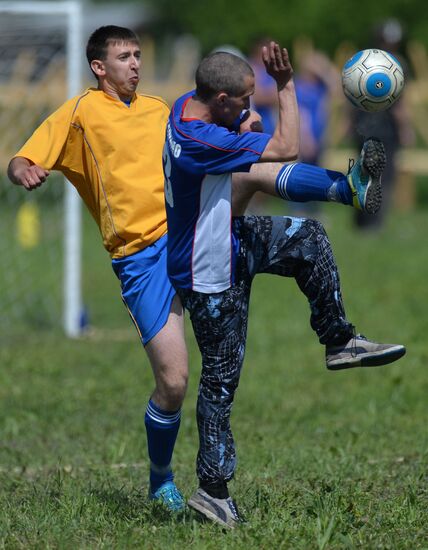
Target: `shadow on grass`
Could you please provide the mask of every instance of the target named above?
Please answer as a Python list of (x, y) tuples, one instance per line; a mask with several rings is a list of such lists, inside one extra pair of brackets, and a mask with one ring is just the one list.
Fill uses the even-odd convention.
[(208, 526), (206, 527), (214, 526), (225, 532), (229, 532), (229, 529), (213, 522), (201, 514), (187, 506), (184, 512), (176, 513), (172, 513), (165, 509), (163, 505), (158, 502), (149, 500), (147, 495), (148, 489), (144, 487), (140, 489), (131, 491), (123, 486), (119, 488), (103, 486), (99, 488), (92, 488), (90, 492), (91, 496), (96, 498), (98, 502), (107, 507), (110, 513), (118, 520), (135, 523), (146, 526), (151, 525), (156, 527), (174, 524), (182, 524), (188, 526), (193, 524), (201, 527)]
[(167, 510), (158, 502), (148, 500), (147, 492), (146, 488), (130, 491), (124, 487), (119, 488), (103, 486), (99, 488), (92, 488), (90, 491), (91, 496), (96, 498), (99, 502), (107, 507), (112, 515), (119, 519), (144, 524), (151, 523), (156, 526), (178, 522), (185, 522), (193, 520), (195, 516), (189, 509), (181, 513), (172, 513)]

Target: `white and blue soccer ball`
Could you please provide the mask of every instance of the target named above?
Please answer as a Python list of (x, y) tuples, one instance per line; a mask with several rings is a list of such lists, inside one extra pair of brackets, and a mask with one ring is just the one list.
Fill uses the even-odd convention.
[(344, 94), (357, 108), (370, 112), (382, 111), (387, 109), (399, 98), (404, 86), (404, 76), (402, 68), (399, 62), (391, 53), (378, 49), (365, 49), (354, 54), (345, 64), (342, 71), (342, 83)]

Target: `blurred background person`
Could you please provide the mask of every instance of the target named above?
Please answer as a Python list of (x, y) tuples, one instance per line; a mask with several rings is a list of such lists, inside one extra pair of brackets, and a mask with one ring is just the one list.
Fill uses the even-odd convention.
[[(377, 230), (381, 228), (391, 207), (393, 193), (397, 180), (397, 154), (401, 147), (413, 146), (415, 139), (414, 131), (411, 124), (404, 90), (401, 97), (387, 110), (375, 113), (370, 113), (351, 107), (350, 126), (350, 134), (356, 148), (359, 148), (368, 136), (374, 136), (382, 140), (385, 146), (387, 157), (387, 165), (382, 177), (383, 200), (382, 207), (377, 214), (368, 216), (361, 212), (353, 212), (355, 227), (370, 230)], [(373, 40), (370, 46), (390, 52), (398, 59), (403, 68), (406, 79), (408, 78), (408, 65), (401, 53), (403, 38), (403, 27), (397, 19), (388, 19), (373, 27)]]
[[(269, 45), (272, 39), (268, 36), (264, 35), (257, 35), (250, 41), (250, 45), (246, 59), (253, 69), (255, 77), (255, 91), (253, 95), (250, 99), (251, 103), (251, 109), (257, 112), (262, 117), (260, 130), (272, 136), (277, 122), (278, 104), (277, 86), (274, 79), (266, 73), (265, 67), (262, 60), (262, 48)], [(266, 204), (267, 196), (260, 192), (256, 192), (253, 196), (248, 207), (248, 212), (255, 214), (259, 214), (266, 209)], [(235, 53), (231, 51), (228, 53)]]
[[(320, 166), (322, 157), (327, 143), (327, 134), (329, 119), (331, 99), (341, 93), (340, 84), (340, 76), (336, 67), (324, 53), (313, 49), (311, 45), (302, 45), (301, 49), (297, 49), (296, 53), (297, 69), (294, 78), (296, 93), (300, 116), (300, 146), (299, 161), (310, 164)], [(292, 209), (294, 214), (315, 216), (319, 209), (319, 204), (311, 202), (309, 203), (292, 203)]]
[(326, 55), (316, 50), (308, 50), (298, 62), (298, 70), (294, 78), (296, 93), (300, 115), (300, 131), (301, 135), (299, 160), (310, 164), (319, 165), (326, 145), (326, 141), (330, 109), (330, 101), (332, 97), (340, 92), (340, 79), (339, 72)]

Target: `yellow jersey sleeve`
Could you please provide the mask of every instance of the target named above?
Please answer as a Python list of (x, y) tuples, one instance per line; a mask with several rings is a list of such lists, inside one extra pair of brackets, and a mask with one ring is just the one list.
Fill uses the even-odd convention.
[(48, 170), (53, 169), (66, 145), (73, 111), (76, 103), (76, 98), (68, 101), (46, 119), (35, 131), (15, 156), (25, 157), (32, 162)]
[(112, 257), (122, 257), (136, 252), (153, 243), (166, 232), (166, 216), (164, 202), (164, 181), (162, 165), (162, 153), (169, 108), (161, 98), (141, 95), (135, 95), (129, 106), (99, 90), (90, 89), (80, 96), (68, 101), (42, 123), (16, 155), (25, 157), (46, 169), (60, 170), (74, 185), (100, 228), (104, 245)]

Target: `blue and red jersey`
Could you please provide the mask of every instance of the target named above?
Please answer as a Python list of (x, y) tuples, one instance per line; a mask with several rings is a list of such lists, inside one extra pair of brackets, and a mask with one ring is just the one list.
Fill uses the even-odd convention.
[(249, 171), (251, 165), (259, 160), (271, 136), (266, 134), (249, 132), (241, 134), (202, 120), (184, 118), (183, 114), (186, 103), (195, 92), (189, 92), (177, 100), (172, 108), (167, 126), (163, 160), (165, 180), (165, 194), (168, 228), (168, 275), (174, 286), (181, 288), (189, 288), (204, 293), (222, 292), (233, 284), (236, 255), (239, 249), (239, 242), (232, 229), (231, 196), (232, 173)]

